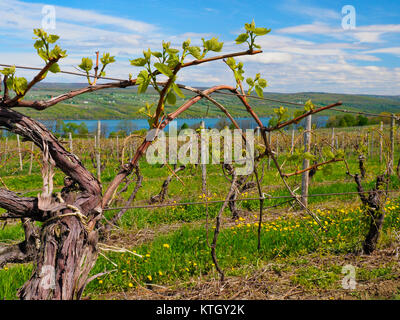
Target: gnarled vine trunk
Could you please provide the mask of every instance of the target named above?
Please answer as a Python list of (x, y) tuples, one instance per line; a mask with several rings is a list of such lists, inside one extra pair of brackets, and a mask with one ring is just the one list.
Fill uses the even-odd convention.
[[(90, 172), (86, 170), (78, 158), (66, 150), (51, 133), (40, 123), (9, 108), (0, 107), (0, 126), (33, 142), (46, 154), (54, 165), (63, 171), (68, 177), (65, 181), (66, 185), (59, 195), (39, 195), (38, 198), (19, 197), (11, 191), (0, 189), (0, 206), (8, 210), (10, 217), (20, 217), (28, 224), (25, 228), (26, 236), (25, 241), (18, 245), (6, 248), (0, 248), (0, 253), (8, 252), (0, 255), (0, 265), (10, 262), (19, 262), (35, 261), (34, 271), (31, 277), (18, 292), (21, 299), (76, 299), (80, 297), (86, 284), (89, 273), (96, 261), (97, 255), (97, 231), (95, 227), (96, 223), (101, 217), (101, 184)], [(43, 222), (39, 237), (29, 221), (34, 220)]]

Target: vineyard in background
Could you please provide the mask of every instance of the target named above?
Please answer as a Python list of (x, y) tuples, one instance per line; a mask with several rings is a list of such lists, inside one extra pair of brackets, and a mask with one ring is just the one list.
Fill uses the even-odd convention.
[[(374, 293), (369, 290), (347, 291), (341, 288), (342, 267), (345, 262), (357, 266), (357, 280), (361, 287), (397, 279), (400, 273), (396, 253), (400, 223), (400, 208), (397, 198), (400, 182), (396, 168), (400, 153), (397, 148), (400, 138), (396, 129), (386, 125), (312, 130), (310, 154), (321, 158), (323, 146), (343, 151), (352, 172), (359, 170), (359, 157), (364, 156), (367, 170), (363, 185), (366, 191), (374, 188), (376, 173), (385, 171), (390, 152), (391, 135), (395, 148), (392, 156), (396, 159), (388, 187), (389, 197), (385, 205), (386, 216), (378, 248), (392, 252), (389, 259), (383, 259), (367, 264), (367, 259), (350, 254), (360, 249), (368, 229), (368, 219), (361, 205), (354, 180), (346, 174), (348, 169), (342, 161), (312, 170), (308, 189), (308, 205), (319, 217), (326, 231), (297, 205), (274, 170), (269, 170), (272, 165), (270, 158), (264, 158), (258, 166), (263, 168), (261, 184), (265, 197), (264, 218), (260, 235), (261, 247), (257, 250), (257, 239), (259, 212), (259, 196), (254, 184), (238, 195), (235, 208), (238, 214), (233, 217), (230, 208), (224, 209), (217, 253), (219, 264), (229, 278), (225, 292), (218, 292), (221, 288), (208, 245), (212, 238), (215, 218), (224, 201), (230, 183), (218, 165), (207, 165), (207, 193), (203, 191), (200, 165), (188, 165), (180, 170), (170, 165), (149, 165), (144, 158), (139, 162), (143, 180), (133, 203), (129, 199), (136, 185), (129, 180), (117, 192), (109, 208), (105, 209), (105, 219), (111, 221), (115, 213), (124, 213), (120, 223), (112, 226), (112, 234), (101, 243), (103, 250), (91, 274), (102, 275), (91, 282), (85, 292), (86, 298), (112, 298), (141, 293), (156, 298), (191, 297), (234, 298), (241, 285), (238, 279), (243, 278), (242, 298), (249, 291), (249, 298), (285, 297), (290, 287), (291, 295), (335, 297), (345, 294), (360, 297), (383, 296), (387, 298), (399, 298), (400, 291), (389, 297), (379, 290)], [(127, 137), (104, 138), (99, 134), (77, 137), (69, 136), (62, 138), (66, 149), (74, 152), (88, 169), (95, 175), (99, 175), (104, 189), (121, 166), (131, 158), (143, 138), (143, 131)], [(14, 136), (0, 139), (0, 182), (4, 188), (19, 192), (22, 196), (36, 196), (42, 189), (41, 152), (30, 142), (25, 142)], [(304, 130), (300, 128), (270, 134), (271, 145), (280, 165), (284, 164), (287, 172), (298, 171), (297, 162), (288, 160), (304, 143)], [(16, 266), (8, 265), (0, 271), (0, 298), (15, 299), (16, 290), (29, 278), (32, 268), (30, 264)], [(23, 231), (19, 222), (5, 222), (0, 233), (0, 242), (15, 243), (23, 239)], [(301, 194), (302, 175), (297, 175), (288, 179), (292, 189)], [(57, 169), (54, 178), (55, 191), (61, 191), (64, 175)], [(272, 281), (277, 282), (281, 292), (269, 292), (264, 288)], [(328, 260), (318, 266), (314, 262)], [(263, 144), (259, 136), (256, 144)]]

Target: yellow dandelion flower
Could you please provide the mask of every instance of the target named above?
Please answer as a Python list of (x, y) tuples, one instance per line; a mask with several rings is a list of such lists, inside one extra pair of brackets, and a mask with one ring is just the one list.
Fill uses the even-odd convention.
[(133, 286), (133, 284), (131, 282), (127, 285), (132, 288)]
[(168, 249), (169, 247), (170, 249), (170, 245), (166, 243), (162, 245), (164, 246), (163, 247)]
[(152, 276), (150, 275), (148, 275), (147, 278), (149, 281), (152, 281)]

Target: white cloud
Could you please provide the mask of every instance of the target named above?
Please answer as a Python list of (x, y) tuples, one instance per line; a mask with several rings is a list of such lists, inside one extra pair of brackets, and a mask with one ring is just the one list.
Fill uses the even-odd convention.
[(288, 63), (292, 61), (292, 55), (288, 53), (284, 52), (263, 52), (263, 53), (255, 55), (249, 56), (245, 56), (238, 58), (239, 61), (248, 62), (260, 63), (267, 64), (279, 64)]
[(400, 56), (400, 47), (389, 47), (387, 48), (383, 48), (377, 49), (366, 51), (366, 53), (383, 53), (392, 54)]
[(294, 34), (306, 36), (309, 35), (324, 35), (328, 37), (332, 37), (343, 40), (350, 39), (366, 43), (377, 43), (382, 41), (380, 37), (384, 34), (393, 33), (400, 33), (400, 24), (375, 25), (363, 26), (358, 26), (354, 29), (346, 30), (340, 27), (333, 27), (325, 23), (317, 22), (310, 24), (306, 24), (290, 27), (280, 29), (275, 32), (285, 34)]
[[(377, 48), (373, 44), (379, 42), (382, 47), (382, 35), (388, 33), (400, 33), (400, 25), (381, 25), (361, 26), (354, 30), (345, 31), (341, 28), (317, 21), (313, 23), (278, 30), (256, 40), (264, 50), (262, 54), (250, 56), (243, 56), (236, 59), (245, 62), (245, 77), (252, 76), (259, 72), (268, 80), (269, 86), (266, 90), (291, 92), (308, 91), (325, 91), (329, 92), (397, 94), (400, 92), (400, 69), (373, 65), (380, 59), (373, 54), (382, 53), (400, 55), (400, 47), (392, 45), (388, 48)], [(157, 26), (145, 22), (120, 18), (89, 11), (56, 6), (57, 28), (54, 33), (61, 35), (60, 45), (68, 51), (69, 56), (61, 62), (61, 69), (75, 71), (74, 66), (78, 65), (82, 56), (94, 56), (95, 51), (108, 51), (117, 57), (117, 62), (107, 69), (107, 76), (126, 79), (129, 73), (138, 74), (139, 68), (131, 67), (128, 60), (142, 55), (142, 50), (148, 48), (160, 50), (162, 40), (170, 41), (177, 48), (188, 38), (192, 38), (192, 44), (201, 44), (201, 37), (209, 38), (213, 35), (181, 31), (178, 35), (168, 34)], [(0, 0), (0, 12), (6, 12), (0, 20), (0, 63), (36, 66), (42, 66), (43, 62), (37, 56), (32, 46), (32, 29), (40, 26), (42, 5), (12, 0), (4, 1)], [(222, 84), (234, 85), (232, 73), (223, 62), (219, 61), (181, 70), (177, 81), (188, 84), (204, 86)], [(304, 14), (329, 21), (337, 18), (333, 11), (307, 7), (303, 7)], [(79, 77), (50, 75), (48, 81), (57, 81), (84, 82)], [(231, 42), (225, 42), (223, 52), (234, 52), (243, 49)], [(33, 73), (20, 70), (18, 74), (32, 79)], [(303, 35), (320, 35), (317, 42), (316, 37), (305, 40)], [(357, 65), (356, 61), (363, 61), (363, 66)], [(13, 42), (8, 41), (12, 36)]]
[(299, 15), (306, 16), (313, 18), (316, 20), (324, 20), (328, 19), (337, 20), (341, 18), (340, 10), (335, 10), (305, 5), (303, 0), (302, 4), (301, 2), (294, 0), (286, 1), (281, 4), (280, 7), (283, 11), (287, 12), (291, 12)]

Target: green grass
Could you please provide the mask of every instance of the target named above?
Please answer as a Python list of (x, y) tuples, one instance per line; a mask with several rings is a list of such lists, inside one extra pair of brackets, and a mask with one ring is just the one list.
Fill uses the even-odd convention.
[(341, 272), (341, 267), (337, 266), (332, 266), (328, 268), (320, 268), (313, 266), (302, 268), (297, 270), (295, 275), (291, 277), (291, 281), (296, 285), (301, 285), (304, 287), (309, 289), (318, 288), (324, 289), (339, 285), (339, 281), (342, 277)]
[[(338, 255), (358, 249), (366, 233), (368, 220), (357, 206), (360, 202), (357, 195), (310, 197), (309, 203), (313, 209), (326, 208), (321, 212), (317, 212), (328, 232), (321, 232), (310, 218), (302, 219), (292, 217), (276, 219), (263, 225), (261, 237), (261, 250), (257, 251), (257, 227), (253, 220), (237, 221), (234, 227), (221, 230), (217, 250), (218, 260), (227, 275), (241, 275), (244, 266), (254, 266), (278, 259), (285, 259), (293, 265), (305, 266), (294, 281), (305, 286), (328, 286), (335, 282), (334, 270), (319, 270), (321, 278), (309, 275), (313, 272), (307, 265), (307, 260), (303, 256), (309, 253), (330, 254)], [(85, 294), (95, 296), (99, 294), (114, 291), (124, 291), (139, 283), (143, 285), (147, 283), (170, 284), (185, 281), (194, 276), (217, 276), (210, 255), (210, 250), (207, 245), (204, 224), (206, 213), (204, 205), (153, 209), (129, 209), (119, 224), (126, 234), (146, 228), (154, 229), (156, 234), (153, 240), (129, 249), (145, 256), (142, 260), (129, 254), (107, 253), (107, 257), (116, 263), (116, 267), (101, 255), (92, 271), (92, 275), (105, 271), (117, 270), (90, 283)], [(12, 190), (22, 190), (41, 189), (42, 183), (38, 164), (34, 163), (32, 175), (28, 174), (29, 153), (24, 158), (24, 168), (21, 173), (18, 169), (18, 161), (16, 157), (0, 168), (0, 175), (7, 186)], [(183, 184), (176, 179), (171, 180), (167, 202), (202, 202), (200, 168), (191, 167), (179, 174)], [(310, 185), (309, 194), (356, 191), (355, 184), (345, 173), (345, 166), (338, 162), (330, 175), (318, 170)], [(148, 165), (143, 159), (140, 170), (145, 178), (133, 205), (147, 204), (150, 197), (158, 193), (163, 181), (170, 173), (166, 167)], [(29, 278), (32, 266), (28, 265), (19, 266), (9, 265), (8, 270), (0, 269), (0, 298), (14, 299), (16, 290)], [(219, 166), (207, 165), (210, 200), (223, 200), (230, 184), (224, 177)], [(388, 246), (394, 241), (394, 231), (399, 229), (399, 206), (396, 202), (387, 206), (388, 210), (380, 242), (381, 247)], [(262, 183), (263, 191), (274, 196), (289, 196), (274, 169), (265, 171)], [(20, 223), (5, 226), (0, 232), (0, 242), (15, 242), (23, 239), (23, 231)], [(367, 190), (373, 187), (375, 175), (383, 169), (376, 155), (368, 161), (368, 176), (363, 184)], [(79, 159), (95, 174), (89, 155), (91, 149), (90, 141), (83, 139), (74, 147), (79, 151)], [(109, 162), (102, 174), (102, 181), (104, 190), (119, 168), (114, 156), (103, 155)], [(368, 279), (383, 279), (391, 273), (386, 270), (360, 271), (361, 277)], [(246, 200), (238, 203), (239, 207), (258, 215), (259, 200)], [(209, 221), (213, 223), (221, 204), (209, 204)], [(179, 229), (167, 234), (157, 234), (158, 227), (167, 227), (175, 223)], [(114, 205), (122, 205), (134, 188), (132, 184)], [(354, 172), (358, 166), (355, 155), (348, 155), (350, 169)], [(63, 175), (57, 168), (54, 183), (57, 187), (62, 185)], [(389, 189), (399, 189), (400, 181), (396, 176), (392, 176)], [(281, 203), (284, 199), (266, 199), (265, 207)], [(294, 188), (299, 185), (300, 177), (289, 178), (290, 185)], [(240, 197), (258, 197), (257, 191), (252, 191)], [(290, 172), (296, 169), (295, 165), (289, 163), (284, 172)], [(33, 191), (24, 196), (36, 196), (39, 191)], [(115, 211), (106, 211), (106, 217), (110, 218)], [(223, 217), (229, 217), (231, 213), (226, 209)], [(285, 157), (282, 153), (278, 162), (283, 163)], [(110, 141), (105, 139), (104, 143), (110, 148)], [(269, 208), (265, 213), (265, 217), (269, 217)], [(279, 208), (289, 208), (288, 203)], [(210, 226), (209, 240), (213, 231)], [(344, 206), (343, 211), (336, 209)], [(16, 143), (10, 139), (9, 144)]]
[(32, 270), (32, 266), (28, 264), (26, 265), (22, 265), (7, 267), (0, 269), (0, 300), (4, 300), (4, 299), (8, 300), (17, 299), (17, 294), (16, 296), (17, 291), (29, 278), (31, 274)]
[[(263, 224), (261, 236), (261, 250), (257, 251), (257, 224), (238, 220), (235, 226), (222, 230), (219, 239), (217, 249), (217, 257), (220, 265), (228, 274), (237, 274), (237, 270), (245, 265), (254, 265), (261, 261), (267, 262), (275, 259), (294, 258), (314, 252), (322, 254), (341, 254), (351, 252), (359, 248), (367, 229), (368, 220), (360, 209), (352, 210), (332, 211), (320, 213), (327, 231), (323, 233), (310, 217), (281, 219)], [(177, 281), (184, 281), (193, 276), (216, 274), (211, 258), (206, 239), (206, 232), (204, 226), (192, 228), (188, 226), (183, 226), (178, 230), (166, 235), (160, 235), (151, 242), (130, 249), (145, 257), (141, 258), (126, 253), (122, 254), (113, 253), (106, 256), (119, 266), (115, 266), (108, 260), (101, 256), (91, 273), (96, 274), (110, 269), (115, 271), (93, 282), (88, 286), (86, 294), (97, 294), (114, 291), (125, 291), (131, 286), (136, 286), (136, 281), (144, 285), (148, 283), (171, 284)], [(337, 280), (337, 274), (331, 270), (321, 270), (309, 277), (313, 270), (305, 268), (305, 272), (300, 274), (293, 281), (300, 283), (308, 282), (317, 286), (327, 286), (332, 282)], [(400, 226), (399, 203), (389, 204), (393, 209), (388, 210), (387, 217), (382, 231), (397, 230)], [(209, 240), (212, 235), (212, 228), (209, 234)], [(301, 260), (305, 265), (308, 261)], [(320, 274), (324, 276), (319, 279)]]

